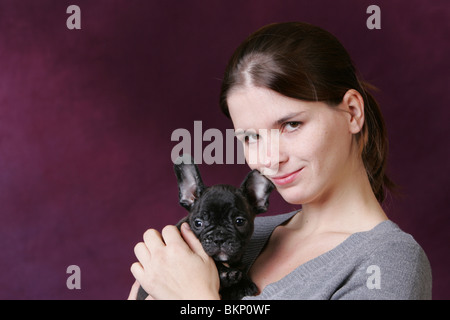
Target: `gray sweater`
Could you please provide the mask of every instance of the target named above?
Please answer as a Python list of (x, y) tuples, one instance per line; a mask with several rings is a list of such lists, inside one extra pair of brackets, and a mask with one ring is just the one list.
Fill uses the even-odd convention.
[[(403, 232), (393, 221), (387, 220), (379, 224), (370, 231), (354, 233), (335, 248), (299, 266), (292, 272), (280, 280), (265, 287), (259, 295), (252, 297), (245, 297), (244, 299), (392, 299), (431, 299), (431, 270), (429, 262), (423, 250), (410, 234)], [(244, 262), (248, 270), (262, 250), (274, 229), (295, 214), (296, 212), (274, 216), (260, 217), (255, 220), (255, 231), (244, 258)]]

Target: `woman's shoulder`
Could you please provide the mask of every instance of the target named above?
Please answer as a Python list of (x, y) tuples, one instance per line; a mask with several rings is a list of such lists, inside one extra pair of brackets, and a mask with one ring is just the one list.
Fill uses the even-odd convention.
[(405, 232), (396, 224), (390, 220), (386, 220), (371, 230), (354, 235), (352, 242), (358, 242), (361, 244), (356, 251), (361, 259), (357, 264), (363, 272), (356, 272), (361, 276), (369, 281), (371, 275), (379, 274), (381, 290), (370, 290), (366, 292), (376, 293), (380, 294), (377, 298), (414, 299), (427, 299), (431, 298), (431, 285), (432, 281), (431, 268), (429, 261), (423, 249), (411, 234)]
[(255, 233), (260, 232), (270, 232), (270, 233), (278, 226), (284, 223), (295, 215), (298, 211), (292, 211), (292, 212), (281, 214), (275, 215), (271, 215), (259, 217), (256, 217), (255, 222)]
[(358, 249), (363, 252), (365, 259), (375, 262), (377, 260), (391, 266), (397, 265), (401, 265), (407, 269), (410, 267), (416, 269), (419, 267), (425, 269), (429, 268), (429, 263), (426, 255), (423, 249), (411, 234), (404, 232), (397, 224), (390, 220), (387, 220), (380, 223), (371, 230), (355, 234), (350, 237), (349, 242), (357, 243), (361, 244)]
[(254, 232), (252, 237), (251, 242), (257, 242), (255, 243), (263, 242), (265, 243), (275, 229), (277, 227), (283, 224), (295, 215), (299, 211), (295, 211), (276, 215), (271, 215), (259, 217), (256, 218), (254, 224)]
[(360, 235), (366, 239), (366, 243), (373, 249), (373, 252), (383, 253), (392, 252), (398, 254), (401, 252), (423, 252), (422, 248), (411, 234), (404, 232), (397, 224), (390, 220), (387, 220), (380, 223), (370, 231), (360, 233), (355, 235)]
[(270, 236), (276, 227), (282, 224), (288, 220), (295, 215), (299, 211), (294, 211), (292, 212), (276, 215), (256, 217), (254, 224), (254, 231), (251, 239), (248, 245), (244, 254), (242, 262), (246, 269), (248, 270), (267, 242)]

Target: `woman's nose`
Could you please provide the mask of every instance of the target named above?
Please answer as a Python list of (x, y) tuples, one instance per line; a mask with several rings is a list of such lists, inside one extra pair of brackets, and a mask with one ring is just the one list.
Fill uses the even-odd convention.
[(271, 132), (267, 132), (265, 139), (263, 139), (264, 142), (260, 149), (260, 163), (262, 174), (267, 175), (273, 175), (277, 173), (279, 166), (281, 153), (280, 152), (280, 135), (278, 129), (273, 129), (269, 131)]

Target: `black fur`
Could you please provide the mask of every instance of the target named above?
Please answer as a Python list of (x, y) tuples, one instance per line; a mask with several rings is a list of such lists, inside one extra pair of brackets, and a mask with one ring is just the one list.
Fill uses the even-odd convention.
[[(208, 187), (204, 186), (198, 169), (191, 158), (185, 155), (177, 160), (174, 167), (179, 189), (179, 204), (189, 211), (188, 215), (177, 224), (178, 229), (183, 222), (188, 222), (191, 229), (200, 241), (206, 253), (215, 260), (220, 279), (220, 292), (222, 299), (240, 299), (245, 296), (258, 294), (258, 290), (256, 286), (244, 271), (241, 261), (244, 251), (253, 233), (255, 215), (266, 211), (268, 207), (269, 195), (275, 186), (256, 170), (250, 171), (239, 188), (229, 185), (216, 185)], [(137, 299), (145, 299), (147, 293), (140, 286)]]

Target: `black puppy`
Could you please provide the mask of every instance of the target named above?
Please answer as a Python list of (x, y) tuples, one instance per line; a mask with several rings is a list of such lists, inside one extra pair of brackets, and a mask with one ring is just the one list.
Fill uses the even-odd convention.
[[(251, 171), (246, 177), (239, 188), (228, 185), (217, 185), (206, 187), (203, 183), (197, 167), (189, 156), (185, 155), (177, 160), (174, 167), (179, 189), (179, 204), (189, 211), (188, 215), (176, 224), (178, 228), (185, 222), (189, 224), (191, 229), (200, 241), (206, 253), (215, 260), (220, 279), (220, 292), (222, 299), (239, 299), (248, 295), (255, 295), (258, 291), (257, 287), (251, 280), (243, 269), (241, 261), (244, 251), (253, 233), (255, 215), (266, 211), (269, 203), (269, 195), (274, 188), (273, 184), (256, 170)], [(140, 286), (137, 299), (145, 299), (147, 293)]]

